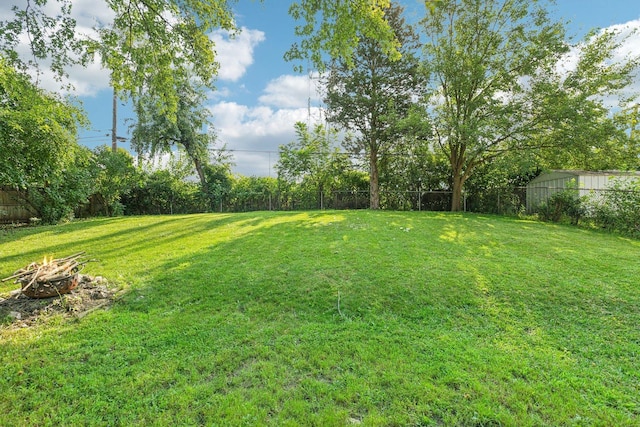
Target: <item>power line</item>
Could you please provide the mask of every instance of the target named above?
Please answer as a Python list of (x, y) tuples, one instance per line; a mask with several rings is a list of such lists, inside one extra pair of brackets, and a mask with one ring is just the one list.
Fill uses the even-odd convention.
[[(354, 157), (362, 157), (367, 155), (363, 152), (358, 153), (342, 151), (305, 151), (306, 154), (322, 156), (331, 155), (333, 154)], [(235, 149), (214, 148), (209, 151), (224, 152), (240, 152), (251, 153), (274, 154), (280, 154), (280, 151), (268, 150)], [(399, 157), (413, 157), (417, 155), (414, 153), (410, 153), (389, 152), (381, 154), (384, 156)]]
[(91, 136), (83, 137), (79, 137), (78, 140), (98, 139), (104, 139), (107, 137), (100, 135), (96, 136)]

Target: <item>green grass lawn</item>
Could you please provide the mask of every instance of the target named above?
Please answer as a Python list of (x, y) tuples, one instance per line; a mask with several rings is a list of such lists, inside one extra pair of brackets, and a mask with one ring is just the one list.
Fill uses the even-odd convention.
[[(0, 327), (0, 425), (368, 425), (418, 425), (617, 426), (640, 425), (640, 242), (582, 229), (493, 216), (414, 212), (324, 211), (300, 213), (272, 212), (98, 219), (57, 226), (0, 231), (0, 278), (44, 256), (60, 257), (81, 251), (100, 261), (88, 264), (85, 273), (104, 276), (127, 291), (110, 309), (96, 311), (79, 320), (53, 316), (29, 328)], [(7, 282), (0, 284), (0, 296), (17, 286)]]

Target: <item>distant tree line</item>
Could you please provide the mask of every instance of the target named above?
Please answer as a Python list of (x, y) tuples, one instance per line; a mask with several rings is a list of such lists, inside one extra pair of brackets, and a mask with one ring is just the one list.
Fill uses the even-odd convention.
[[(422, 18), (408, 24), (401, 5), (388, 1), (317, 2), (312, 0), (294, 1), (289, 13), (305, 23), (294, 30), (301, 39), (285, 56), (292, 61), (308, 58), (323, 76), (328, 123), (310, 128), (296, 123), (296, 140), (281, 144), (276, 179), (232, 176), (230, 158), (226, 149), (212, 150), (217, 138), (204, 103), (218, 69), (207, 33), (215, 28), (236, 29), (227, 1), (161, 0), (153, 7), (146, 1), (111, 1), (108, 6), (115, 12), (114, 26), (97, 28), (94, 38), (78, 39), (70, 15), (71, 1), (59, 0), (61, 16), (46, 16), (46, 0), (14, 9), (15, 19), (0, 22), (0, 184), (17, 190), (43, 221), (53, 222), (76, 215), (105, 215), (198, 212), (236, 209), (249, 201), (248, 194), (278, 194), (278, 207), (310, 206), (299, 200), (320, 200), (329, 193), (366, 190), (371, 210), (384, 207), (382, 194), (394, 191), (449, 191), (451, 211), (463, 209), (463, 195), (508, 194), (545, 169), (640, 169), (640, 143), (635, 127), (638, 121), (637, 94), (626, 94), (638, 69), (638, 57), (614, 58), (623, 36), (611, 31), (593, 32), (577, 43), (570, 42), (563, 23), (550, 19), (550, 1), (512, 0), (428, 0)], [(77, 144), (77, 130), (88, 123), (76, 101), (43, 91), (26, 71), (48, 57), (56, 74), (62, 76), (66, 65), (88, 63), (96, 54), (111, 73), (111, 84), (118, 95), (132, 100), (138, 118), (132, 126), (132, 145), (139, 154), (137, 161), (130, 154), (101, 147), (92, 151)], [(143, 160), (181, 151), (187, 161), (174, 161), (169, 168), (152, 168)], [(31, 36), (31, 58), (27, 62), (17, 54), (17, 42), (23, 34)], [(570, 56), (576, 59), (569, 67), (560, 66)], [(618, 99), (615, 109), (604, 101)], [(167, 15), (176, 22), (167, 26)]]

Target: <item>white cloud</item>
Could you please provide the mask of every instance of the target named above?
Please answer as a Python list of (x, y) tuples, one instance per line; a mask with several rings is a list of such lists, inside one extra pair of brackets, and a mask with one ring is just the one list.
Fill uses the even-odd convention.
[[(101, 67), (98, 60), (94, 63), (90, 64), (86, 67), (78, 66), (69, 67), (66, 71), (69, 77), (59, 81), (50, 69), (50, 60), (39, 61), (40, 73), (37, 77), (40, 86), (49, 91), (63, 93), (69, 92), (66, 88), (70, 83), (73, 87), (71, 94), (78, 96), (94, 96), (101, 90), (109, 87), (109, 72)], [(96, 31), (92, 28), (96, 25), (109, 25), (113, 21), (114, 13), (108, 6), (107, 2), (96, 2), (92, 0), (75, 0), (72, 4), (71, 15), (76, 21), (76, 35), (81, 36), (96, 36)], [(11, 8), (16, 4), (20, 9), (25, 7), (23, 1), (3, 2), (0, 6), (0, 19), (13, 19)], [(31, 53), (28, 46), (28, 38), (26, 34), (22, 34), (20, 44), (15, 48), (21, 57), (27, 60), (31, 58)], [(49, 16), (56, 16), (61, 14), (59, 3), (54, 1), (49, 1), (44, 7), (44, 12)], [(31, 69), (31, 74), (35, 77), (37, 72)]]
[[(74, 0), (72, 4), (72, 15), (76, 20), (77, 28), (82, 31), (86, 30), (93, 34), (92, 28), (110, 26), (115, 18), (115, 14), (106, 1), (84, 0)], [(49, 4), (54, 3), (58, 3), (49, 1)], [(83, 32), (83, 34), (89, 34), (84, 32)]]
[[(69, 70), (69, 80), (73, 87), (71, 93), (76, 96), (83, 96), (94, 97), (101, 91), (110, 87), (110, 75), (108, 71), (101, 67), (100, 62), (94, 62), (85, 67), (79, 66), (75, 66)], [(43, 82), (43, 86), (50, 90), (54, 90), (56, 82), (50, 77), (47, 82)]]
[(260, 43), (265, 40), (265, 35), (263, 31), (249, 29), (242, 27), (240, 33), (232, 37), (229, 32), (225, 30), (219, 30), (212, 33), (211, 37), (215, 44), (215, 48), (220, 67), (218, 78), (222, 80), (233, 81), (237, 81), (245, 74), (247, 69), (253, 62), (253, 56), (254, 48)]
[(214, 101), (230, 97), (232, 93), (232, 91), (227, 87), (223, 87), (221, 88), (217, 88), (214, 90), (208, 92), (207, 95), (207, 99)]
[(296, 75), (283, 75), (269, 82), (264, 90), (265, 94), (259, 97), (259, 102), (263, 104), (284, 108), (296, 108), (305, 107), (310, 103), (315, 104), (319, 102), (321, 97), (319, 91), (319, 87), (318, 74), (306, 76)]
[(306, 108), (276, 109), (266, 106), (250, 107), (232, 102), (221, 102), (209, 107), (219, 139), (227, 148), (233, 152), (236, 165), (234, 172), (249, 176), (274, 176), (273, 166), (277, 160), (277, 152), (279, 146), (295, 140), (294, 124), (299, 121), (315, 123), (320, 116), (319, 108), (315, 107), (310, 110)]
[[(597, 32), (596, 36), (604, 34), (606, 32), (614, 32), (616, 35), (616, 40), (619, 45), (612, 54), (611, 58), (611, 62), (616, 63), (621, 63), (640, 56), (640, 19), (636, 19), (625, 23), (613, 25), (602, 29)], [(562, 59), (557, 66), (558, 72), (563, 75), (575, 70), (578, 64), (580, 57), (580, 51), (584, 42), (573, 47)], [(609, 95), (605, 97), (605, 105), (609, 108), (614, 108), (618, 106), (620, 97), (626, 97), (640, 92), (640, 75), (637, 75), (633, 83), (623, 91), (620, 95)]]
[[(243, 28), (235, 37), (231, 37), (228, 31), (214, 31), (211, 36), (216, 45), (217, 58), (221, 65), (219, 76), (220, 80), (236, 81), (244, 75), (247, 69), (253, 62), (253, 54), (255, 47), (265, 39), (265, 35), (262, 31)], [(74, 94), (80, 96), (94, 96), (101, 90), (109, 86), (109, 71), (102, 69), (99, 65), (99, 58), (95, 58), (97, 63), (85, 68), (78, 66), (67, 69), (69, 79), (61, 83), (56, 81), (53, 74), (49, 69), (49, 62), (43, 61), (41, 65), (41, 73), (39, 80), (42, 87), (51, 91), (64, 92), (61, 88), (66, 84), (70, 83), (75, 87)], [(96, 36), (95, 27), (110, 26), (114, 18), (114, 12), (108, 7), (108, 2), (91, 0), (74, 0), (72, 6), (72, 16), (76, 21), (76, 34), (84, 36)], [(8, 2), (0, 2), (0, 19), (11, 19), (13, 15), (11, 8), (14, 4), (24, 8), (23, 2), (19, 0), (15, 0)], [(45, 12), (50, 16), (60, 15), (59, 4), (54, 1), (49, 1), (45, 7)], [(23, 43), (17, 49), (23, 58), (29, 58), (30, 54), (26, 43), (27, 39), (25, 34)]]

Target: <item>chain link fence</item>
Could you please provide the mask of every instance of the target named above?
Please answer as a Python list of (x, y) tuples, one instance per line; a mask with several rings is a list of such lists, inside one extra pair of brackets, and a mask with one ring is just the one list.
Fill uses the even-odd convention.
[[(299, 195), (276, 192), (257, 192), (236, 194), (232, 197), (226, 197), (219, 201), (217, 210), (221, 212), (242, 212), (262, 210), (271, 210), (368, 209), (370, 205), (369, 196), (369, 191), (363, 190), (352, 191), (335, 191), (324, 193)], [(380, 208), (384, 210), (411, 211), (450, 211), (452, 202), (452, 192), (444, 190), (432, 191), (418, 191), (380, 190)], [(526, 187), (519, 187), (510, 190), (498, 189), (492, 189), (474, 193), (466, 193), (463, 197), (463, 210), (470, 212), (502, 214), (513, 215), (524, 211), (526, 206)]]
[[(368, 209), (370, 205), (369, 191), (361, 190), (335, 191), (323, 193), (298, 195), (276, 192), (253, 192), (241, 193), (221, 199), (217, 204), (219, 212), (242, 212), (264, 210), (300, 210), (333, 209), (339, 210), (348, 209)], [(452, 195), (452, 191), (394, 191), (382, 190), (380, 194), (380, 208), (385, 210), (450, 211)]]
[[(263, 192), (239, 192), (221, 198), (216, 201), (214, 210), (218, 212), (281, 211), (332, 209), (337, 210), (347, 210), (368, 209), (370, 205), (369, 191), (362, 190), (311, 193)], [(567, 189), (561, 188), (529, 188), (529, 195), (525, 186), (508, 189), (487, 189), (465, 193), (463, 197), (463, 210), (467, 212), (486, 213), (505, 215), (513, 215), (537, 212), (537, 207), (547, 202), (554, 194)], [(384, 210), (407, 211), (450, 211), (453, 192), (444, 190), (434, 191), (418, 191), (380, 190), (380, 208)], [(0, 193), (5, 199), (0, 198), (0, 220), (18, 221), (27, 219), (34, 214), (10, 197), (7, 189), (0, 189)], [(610, 190), (600, 189), (581, 189), (575, 193), (581, 196), (588, 194), (595, 200)]]

